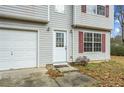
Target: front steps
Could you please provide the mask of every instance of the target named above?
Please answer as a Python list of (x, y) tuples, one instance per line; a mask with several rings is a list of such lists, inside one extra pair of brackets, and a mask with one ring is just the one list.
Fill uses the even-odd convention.
[(68, 64), (66, 65), (53, 65), (54, 67), (55, 68), (61, 72), (64, 73), (72, 72), (76, 72), (79, 71), (77, 68), (73, 67)]

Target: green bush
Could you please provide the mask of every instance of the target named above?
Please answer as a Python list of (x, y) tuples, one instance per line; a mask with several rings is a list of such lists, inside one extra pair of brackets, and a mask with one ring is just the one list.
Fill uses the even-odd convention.
[(121, 45), (112, 44), (111, 47), (111, 55), (120, 56), (124, 56), (124, 45), (120, 44)]

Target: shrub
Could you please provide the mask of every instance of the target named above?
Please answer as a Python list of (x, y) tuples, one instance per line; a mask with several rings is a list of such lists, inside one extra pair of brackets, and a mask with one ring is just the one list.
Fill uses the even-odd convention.
[(124, 56), (124, 45), (119, 44), (121, 45), (112, 44), (111, 47), (111, 55), (120, 56)]
[(89, 60), (86, 56), (81, 56), (76, 59), (76, 63), (78, 63), (82, 65), (82, 66), (86, 66), (88, 64)]

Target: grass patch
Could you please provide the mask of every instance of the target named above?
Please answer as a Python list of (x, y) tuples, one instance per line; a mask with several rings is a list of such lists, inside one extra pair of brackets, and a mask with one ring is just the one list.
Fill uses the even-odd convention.
[(110, 62), (94, 63), (89, 63), (87, 66), (83, 67), (85, 66), (75, 65), (75, 67), (77, 67), (80, 71), (81, 73), (86, 74), (94, 78), (100, 82), (96, 85), (95, 86), (113, 87), (114, 85), (114, 87), (119, 86), (124, 86), (124, 65), (121, 64), (121, 63), (113, 61), (110, 61)]

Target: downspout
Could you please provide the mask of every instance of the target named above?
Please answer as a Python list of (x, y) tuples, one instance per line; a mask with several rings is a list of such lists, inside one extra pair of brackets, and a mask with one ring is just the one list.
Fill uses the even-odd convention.
[(74, 15), (74, 5), (72, 5), (72, 32), (71, 32), (72, 44), (71, 43), (72, 47), (72, 62), (74, 62), (73, 56), (74, 58), (73, 51), (73, 27), (74, 17), (73, 19)]
[(73, 51), (73, 29), (72, 31), (72, 36), (71, 34), (72, 38), (72, 62), (74, 62), (73, 56), (74, 58)]

